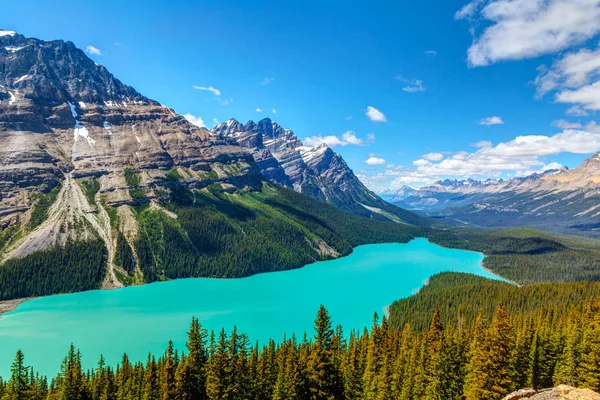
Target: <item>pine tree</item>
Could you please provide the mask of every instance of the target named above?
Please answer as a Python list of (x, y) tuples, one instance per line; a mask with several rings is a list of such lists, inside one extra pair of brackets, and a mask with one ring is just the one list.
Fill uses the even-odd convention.
[(569, 320), (565, 329), (566, 332), (565, 343), (563, 351), (559, 358), (554, 378), (554, 382), (561, 384), (567, 384), (573, 386), (577, 385), (579, 381), (578, 373), (581, 360), (581, 343), (582, 335), (581, 326), (578, 320), (581, 316), (573, 310), (571, 310), (571, 317)]
[(579, 371), (579, 378), (581, 386), (597, 391), (600, 391), (600, 303), (591, 303), (588, 308), (585, 319), (582, 342), (581, 361)]
[(143, 389), (142, 400), (161, 400), (161, 389), (159, 381), (159, 373), (157, 365), (154, 356), (148, 355), (144, 376), (144, 384)]
[(177, 368), (176, 360), (176, 356), (173, 343), (174, 342), (170, 341), (169, 342), (167, 349), (165, 353), (162, 368), (162, 400), (172, 400), (176, 397), (175, 372)]
[(11, 370), (11, 377), (6, 386), (5, 393), (2, 400), (22, 400), (29, 399), (31, 394), (31, 384), (29, 378), (29, 369), (24, 363), (24, 355), (22, 351), (18, 350), (15, 356), (14, 362), (12, 363)]
[(485, 338), (482, 343), (477, 341), (469, 373), (469, 385), (466, 394), (466, 400), (494, 400), (500, 398), (512, 389), (512, 363), (511, 356), (514, 346), (512, 328), (505, 308), (500, 303), (495, 312), (490, 326), (487, 330)]
[(227, 337), (224, 329), (222, 329), (219, 335), (218, 343), (217, 341), (214, 352), (209, 362), (208, 366), (206, 382), (206, 389), (208, 398), (212, 400), (220, 400), (225, 398), (226, 392), (230, 382), (229, 369), (228, 344)]
[(332, 348), (333, 331), (330, 317), (325, 307), (321, 305), (315, 321), (315, 341), (311, 349), (308, 367), (309, 371), (310, 389), (310, 399), (317, 400), (338, 399), (343, 397), (343, 387), (340, 387), (339, 371), (335, 367), (333, 356)]
[(442, 399), (441, 395), (442, 389), (441, 387), (445, 365), (443, 363), (442, 352), (442, 348), (444, 336), (444, 329), (441, 314), (438, 303), (436, 303), (435, 309), (425, 343), (425, 363), (423, 367), (425, 380), (425, 399), (430, 400), (435, 400)]

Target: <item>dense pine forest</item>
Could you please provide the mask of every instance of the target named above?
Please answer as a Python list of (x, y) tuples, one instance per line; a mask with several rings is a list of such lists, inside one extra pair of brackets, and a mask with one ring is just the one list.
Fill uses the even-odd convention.
[[(242, 400), (287, 399), (442, 399), (493, 400), (521, 387), (543, 388), (562, 383), (600, 390), (600, 303), (585, 284), (572, 284), (559, 288), (534, 288), (523, 294), (508, 307), (500, 303), (493, 308), (485, 307), (472, 318), (460, 318), (452, 323), (444, 322), (453, 319), (438, 305), (434, 306), (427, 327), (420, 329), (408, 323), (396, 329), (397, 317), (379, 319), (375, 314), (371, 328), (345, 335), (341, 327), (334, 328), (332, 320), (323, 306), (319, 309), (311, 338), (286, 337), (279, 343), (253, 344), (247, 336), (234, 330), (207, 333), (196, 318), (192, 320), (185, 351), (178, 352), (170, 341), (163, 355), (157, 358), (150, 354), (145, 362), (131, 362), (125, 354), (118, 366), (108, 366), (101, 357), (95, 369), (83, 372), (81, 365), (82, 355), (72, 345), (55, 378), (39, 376), (20, 351), (16, 354), (9, 379), (0, 382), (0, 399), (5, 400), (30, 399), (238, 399)], [(528, 305), (527, 294), (537, 291), (556, 291), (566, 296), (566, 304), (543, 300), (554, 296), (541, 296)], [(488, 287), (480, 282), (480, 291)]]

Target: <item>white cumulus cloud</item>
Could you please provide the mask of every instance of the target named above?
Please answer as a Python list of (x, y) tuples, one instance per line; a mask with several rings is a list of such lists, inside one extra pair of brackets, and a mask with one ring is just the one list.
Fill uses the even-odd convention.
[[(311, 147), (315, 147), (321, 144), (325, 143), (330, 147), (341, 146), (343, 147), (349, 145), (358, 145), (360, 146), (365, 144), (364, 140), (356, 136), (356, 133), (353, 131), (346, 131), (339, 137), (334, 135), (320, 136), (314, 136), (306, 138), (302, 141), (305, 145)], [(368, 136), (367, 142), (371, 143), (374, 137)]]
[(444, 155), (440, 153), (429, 153), (422, 156), (423, 159), (431, 161), (441, 161), (444, 157)]
[(561, 129), (580, 129), (582, 128), (582, 124), (578, 122), (570, 122), (564, 119), (560, 119), (552, 122), (552, 125), (557, 127)]
[[(600, 32), (600, 0), (474, 0), (466, 5), (454, 15), (458, 19), (469, 19), (474, 39), (468, 50), (468, 61), (471, 66), (485, 66), (499, 61), (531, 58), (560, 51), (591, 38)], [(481, 25), (486, 27), (477, 34), (475, 28)]]
[(373, 156), (371, 156), (364, 162), (368, 165), (373, 166), (385, 165), (386, 163), (385, 159)]
[(262, 109), (258, 108), (256, 108), (256, 112), (260, 112), (258, 113), (262, 112)]
[(477, 122), (481, 125), (485, 125), (489, 126), (494, 125), (499, 125), (504, 124), (504, 122), (502, 118), (498, 116), (490, 116), (492, 117), (487, 117), (480, 120)]
[(385, 115), (380, 111), (374, 107), (372, 106), (368, 106), (367, 108), (366, 115), (371, 121), (376, 122), (387, 122), (387, 119)]
[(184, 118), (192, 124), (199, 127), (205, 127), (205, 123), (201, 117), (199, 116), (195, 116), (189, 113), (188, 113), (184, 115)]
[(91, 45), (89, 45), (85, 48), (85, 52), (92, 55), (98, 55), (98, 56), (102, 55), (102, 51), (99, 49)]

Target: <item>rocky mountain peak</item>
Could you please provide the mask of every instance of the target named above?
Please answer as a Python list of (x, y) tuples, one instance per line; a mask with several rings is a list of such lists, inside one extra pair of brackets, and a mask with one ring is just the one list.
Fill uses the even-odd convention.
[(101, 104), (118, 102), (128, 104), (135, 102), (152, 103), (158, 104), (141, 95), (133, 88), (124, 84), (113, 76), (104, 66), (97, 64), (71, 42), (59, 40), (45, 41), (13, 33), (0, 36), (0, 92), (11, 98), (19, 97), (38, 102), (64, 103), (69, 100), (76, 105), (80, 102)]

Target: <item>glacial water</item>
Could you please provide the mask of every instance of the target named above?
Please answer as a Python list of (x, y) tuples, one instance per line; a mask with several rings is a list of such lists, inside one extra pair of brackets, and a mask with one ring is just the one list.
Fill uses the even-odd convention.
[(148, 352), (160, 355), (170, 339), (182, 350), (192, 316), (197, 316), (205, 328), (219, 330), (224, 327), (229, 331), (235, 323), (239, 331), (247, 333), (252, 343), (257, 340), (264, 343), (270, 338), (280, 340), (284, 333), (300, 336), (306, 331), (312, 334), (313, 323), (319, 304), (324, 304), (331, 314), (334, 324), (343, 324), (345, 332), (371, 325), (373, 312), (383, 313), (386, 306), (395, 300), (413, 294), (435, 273), (443, 271), (467, 272), (491, 278), (496, 277), (481, 267), (482, 254), (439, 247), (421, 238), (406, 244), (379, 244), (356, 247), (351, 255), (335, 260), (315, 263), (296, 270), (261, 274), (241, 279), (184, 279), (108, 291), (91, 291), (73, 294), (51, 296), (26, 302), (0, 319), (0, 376), (7, 377), (15, 353), (19, 348), (24, 351), (27, 365), (34, 365), (39, 372), (54, 375), (72, 342), (82, 351), (84, 368), (94, 367), (102, 353), (109, 365), (115, 365), (125, 350), (133, 361), (145, 360)]

